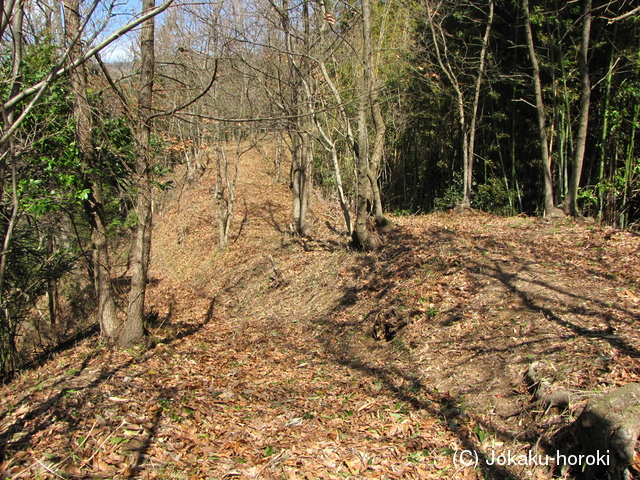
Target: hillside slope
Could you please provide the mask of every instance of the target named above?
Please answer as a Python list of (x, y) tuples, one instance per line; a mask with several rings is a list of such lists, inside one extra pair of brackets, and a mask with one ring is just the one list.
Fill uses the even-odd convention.
[(569, 221), (552, 223), (537, 219), (445, 214), (394, 218), (395, 227), (377, 253), (352, 252), (341, 229), (338, 205), (314, 196), (312, 239), (299, 239), (289, 236), (289, 195), (287, 183), (273, 184), (269, 148), (242, 156), (231, 246), (224, 256), (217, 251), (213, 188), (215, 176), (210, 168), (194, 182), (183, 182), (184, 171), (175, 172), (176, 188), (157, 197), (149, 305), (157, 319), (149, 328), (158, 341), (154, 348), (119, 352), (106, 349), (94, 337), (3, 387), (0, 403), (1, 466), (8, 478), (321, 478), (551, 478), (553, 473), (548, 466), (459, 465), (454, 452), (466, 449), (477, 452), (481, 460), (502, 453), (551, 452), (572, 447), (561, 431), (580, 405), (563, 412), (534, 407), (522, 374), (533, 361), (542, 361), (551, 380), (574, 391), (603, 391), (639, 378), (640, 339), (634, 324), (640, 320), (640, 239), (632, 234)]

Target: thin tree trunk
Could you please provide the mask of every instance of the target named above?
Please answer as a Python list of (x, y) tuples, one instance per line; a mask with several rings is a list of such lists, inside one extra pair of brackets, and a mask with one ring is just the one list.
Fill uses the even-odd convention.
[(332, 161), (339, 201), (343, 214), (348, 233), (350, 236), (352, 233), (351, 216), (349, 211), (343, 186), (338, 156), (337, 148), (334, 141), (331, 140), (320, 124), (316, 116), (314, 116), (316, 127), (326, 145), (327, 150), (330, 152)]
[(310, 81), (310, 33), (309, 0), (302, 0), (302, 9), (303, 32), (302, 39), (302, 54), (297, 72), (299, 76), (299, 84), (303, 87), (304, 99), (302, 113), (306, 115), (298, 117), (299, 132), (301, 140), (300, 159), (300, 174), (297, 178), (300, 183), (298, 189), (300, 196), (298, 200), (300, 204), (298, 222), (296, 226), (297, 234), (305, 236), (309, 235), (310, 229), (307, 220), (307, 216), (310, 206), (312, 179), (313, 155), (313, 141), (310, 133), (311, 129), (311, 121), (310, 114), (313, 108), (312, 103), (312, 95)]
[[(599, 207), (597, 219), (601, 221), (603, 220), (605, 197), (605, 169), (607, 149), (606, 146), (609, 134), (608, 129), (610, 113), (609, 109), (611, 101), (611, 90), (613, 73), (615, 49), (612, 44), (611, 48), (609, 65), (606, 78), (606, 85), (604, 98), (603, 115), (603, 121), (600, 142), (600, 156), (598, 176), (598, 197)], [(617, 31), (617, 24), (614, 30), (614, 39)]]
[[(76, 121), (76, 136), (79, 153), (82, 161), (84, 173), (90, 185), (91, 193), (84, 206), (90, 223), (95, 273), (95, 287), (98, 300), (98, 315), (102, 335), (111, 341), (115, 340), (118, 324), (111, 280), (110, 267), (110, 262), (100, 179), (95, 172), (96, 168), (93, 145), (92, 132), (92, 119), (90, 107), (87, 97), (87, 73), (85, 63), (80, 65), (71, 71), (70, 77), (74, 100), (74, 114)], [(67, 40), (70, 45), (79, 34), (80, 25), (79, 0), (64, 0), (66, 35)], [(82, 56), (80, 42), (76, 42), (70, 52), (69, 61), (73, 63)]]
[[(630, 205), (627, 204), (629, 195), (631, 190), (634, 164), (635, 158), (635, 140), (636, 128), (632, 127), (626, 154), (624, 172), (624, 183), (620, 217), (619, 218), (619, 228), (624, 229), (628, 227), (629, 209)], [(633, 105), (633, 115), (631, 125), (633, 126), (637, 125), (640, 114), (640, 108), (638, 104)]]
[(291, 148), (292, 162), (291, 171), (292, 207), (292, 212), (293, 230), (296, 235), (300, 233), (299, 229), (301, 222), (301, 188), (303, 171), (301, 159), (303, 155), (302, 139), (296, 122), (293, 126), (294, 130), (291, 134)]
[[(330, 76), (328, 72), (324, 61), (319, 61), (319, 66), (324, 79), (331, 91), (338, 107), (344, 126), (348, 145), (354, 154), (354, 158), (358, 161), (358, 155), (355, 141), (348, 116), (346, 112), (342, 98), (339, 91)], [(322, 136), (329, 147), (331, 152), (334, 171), (336, 178), (338, 194), (340, 203), (348, 233), (352, 236), (353, 230), (351, 216), (344, 192), (335, 142), (332, 142), (318, 124), (318, 128)], [(323, 17), (327, 15), (323, 9)]]
[(470, 119), (469, 127), (468, 152), (465, 156), (467, 163), (465, 167), (465, 176), (463, 205), (470, 207), (473, 176), (473, 165), (475, 153), (475, 143), (476, 129), (480, 96), (482, 81), (485, 73), (486, 59), (486, 55), (488, 48), (494, 13), (494, 0), (489, 0), (489, 11), (485, 31), (482, 42), (480, 57), (480, 62), (477, 73), (474, 93), (474, 97)]
[[(310, 41), (309, 4), (308, 0), (303, 0), (301, 4), (303, 30), (302, 35), (296, 36), (291, 30), (290, 8), (288, 0), (282, 0), (282, 6), (280, 12), (282, 25), (285, 41), (290, 80), (290, 102), (289, 114), (294, 118), (289, 125), (289, 133), (291, 140), (291, 154), (292, 158), (291, 177), (292, 201), (292, 231), (298, 235), (306, 235), (310, 232), (307, 223), (307, 214), (309, 207), (311, 186), (312, 148), (310, 134), (311, 121), (308, 116), (311, 109), (311, 100), (308, 80), (310, 73), (309, 59)], [(296, 39), (301, 43), (302, 51), (296, 51), (293, 44)], [(296, 58), (300, 59), (297, 64)]]
[(545, 187), (544, 194), (545, 216), (552, 217), (560, 217), (564, 215), (562, 211), (554, 205), (553, 188), (551, 169), (551, 158), (547, 134), (546, 119), (543, 100), (539, 65), (534, 47), (528, 0), (522, 0), (522, 6), (524, 14), (525, 27), (527, 44), (532, 68), (532, 75), (535, 91), (537, 119), (538, 117), (541, 157), (543, 168), (544, 183)]
[[(19, 206), (17, 174), (16, 164), (17, 160), (15, 139), (12, 134), (6, 143), (0, 144), (0, 183), (1, 187), (0, 196), (0, 224), (3, 236), (0, 254), (0, 366), (2, 373), (8, 374), (14, 371), (16, 361), (15, 328), (8, 305), (6, 293), (6, 275), (10, 257), (14, 230), (19, 218)], [(8, 24), (3, 24), (3, 28), (9, 27), (12, 35), (13, 62), (11, 75), (10, 98), (14, 97), (20, 92), (22, 80), (23, 52), (23, 23), (24, 11), (20, 0), (9, 12), (13, 13), (11, 20), (7, 19)], [(11, 200), (9, 205), (4, 205), (5, 183), (4, 185), (7, 167), (7, 157), (9, 160)], [(2, 112), (4, 128), (11, 126), (14, 122), (14, 107), (6, 109)]]
[[(455, 100), (458, 113), (458, 120), (460, 128), (460, 133), (462, 141), (463, 179), (463, 199), (458, 208), (467, 209), (470, 207), (470, 201), (472, 181), (472, 166), (469, 157), (469, 129), (466, 118), (464, 93), (449, 61), (446, 39), (441, 29), (436, 32), (435, 22), (431, 11), (431, 7), (427, 5), (427, 11), (428, 19), (436, 56), (439, 66), (451, 84), (455, 92)], [(439, 37), (442, 37), (442, 44), (445, 52), (441, 51)]]
[[(373, 67), (371, 45), (370, 0), (362, 0), (363, 65), (362, 82), (359, 96), (358, 113), (358, 130), (359, 128), (357, 155), (357, 182), (358, 190), (357, 195), (355, 228), (353, 234), (354, 244), (366, 250), (374, 249), (377, 245), (376, 238), (368, 231), (369, 204), (375, 201), (375, 190), (377, 179), (377, 174), (371, 170), (370, 151), (368, 135), (367, 112), (371, 112), (375, 101), (372, 97), (373, 83)], [(381, 132), (384, 137), (384, 131), (377, 130), (377, 134)], [(382, 155), (381, 151), (377, 154)]]
[(223, 174), (227, 169), (227, 160), (221, 146), (216, 152), (216, 180), (215, 199), (217, 207), (218, 233), (218, 250), (222, 252), (226, 250), (228, 241), (228, 237), (225, 231), (226, 217), (226, 213), (228, 209), (228, 205), (224, 193)]
[(380, 227), (387, 225), (388, 221), (385, 217), (383, 211), (380, 191), (378, 183), (379, 169), (384, 156), (386, 139), (386, 127), (382, 113), (378, 94), (375, 86), (372, 86), (371, 95), (371, 107), (375, 133), (373, 150), (371, 156), (368, 175), (371, 185), (374, 204), (374, 212), (376, 225)]
[(6, 287), (5, 283), (9, 257), (11, 254), (11, 245), (14, 229), (18, 220), (19, 202), (17, 191), (18, 186), (17, 183), (16, 160), (14, 139), (10, 138), (9, 145), (11, 164), (11, 195), (10, 218), (5, 226), (0, 263), (0, 365), (3, 369), (5, 374), (12, 372), (15, 367), (15, 358), (16, 354), (15, 341), (15, 326), (11, 316), (5, 292)]
[[(10, 142), (1, 146), (0, 167), (0, 183), (1, 187), (0, 194), (1, 210), (3, 240), (0, 261), (0, 309), (4, 310), (5, 294), (4, 296), (5, 278), (13, 232), (17, 220), (19, 205), (17, 194), (17, 185), (15, 164), (16, 160), (14, 139), (11, 135)], [(11, 76), (10, 94), (11, 98), (17, 95), (21, 88), (23, 55), (23, 37), (22, 33), (24, 10), (21, 0), (13, 11), (13, 15), (9, 22), (12, 37), (13, 61)], [(7, 166), (7, 158), (10, 158), (11, 182), (11, 206), (4, 206), (5, 178)], [(14, 109), (7, 109), (2, 112), (4, 128), (12, 124), (14, 119)]]
[[(47, 287), (46, 296), (50, 322), (51, 326), (55, 326), (58, 322), (58, 279), (49, 279), (47, 282)], [(49, 256), (53, 255), (55, 248), (55, 241), (52, 232), (47, 233), (47, 255)]]
[(311, 190), (312, 168), (313, 164), (312, 157), (312, 139), (310, 135), (305, 121), (303, 125), (304, 130), (301, 135), (302, 140), (301, 151), (300, 175), (298, 178), (300, 182), (299, 189), (300, 194), (299, 201), (300, 205), (299, 212), (299, 219), (297, 227), (297, 232), (299, 235), (306, 236), (310, 235), (311, 230), (307, 220), (311, 197), (310, 194)]
[[(351, 123), (345, 107), (345, 103), (340, 92), (331, 77), (326, 67), (326, 59), (322, 59), (317, 61), (319, 67), (325, 82), (331, 91), (344, 126), (344, 134), (346, 137), (347, 143), (353, 154), (356, 168), (356, 178), (360, 155), (360, 151), (358, 143), (355, 138), (351, 127)], [(316, 121), (320, 132), (331, 152), (334, 171), (336, 178), (338, 194), (340, 203), (348, 233), (355, 239), (354, 226), (351, 219), (351, 216), (344, 192), (335, 142), (331, 141)], [(323, 0), (320, 4), (322, 17), (326, 19), (328, 15), (325, 2)], [(324, 38), (327, 28), (327, 23), (322, 21), (320, 29), (322, 38)]]
[[(348, 234), (352, 236), (353, 228), (349, 208), (343, 186), (337, 147), (335, 143), (324, 130), (320, 124), (317, 115), (313, 116), (317, 128), (331, 155), (333, 169), (336, 180), (336, 185), (340, 206), (342, 210)], [(353, 151), (355, 142), (349, 119), (345, 109), (341, 94), (329, 74), (326, 67), (326, 58), (316, 60), (325, 82), (331, 91), (345, 129), (345, 134), (349, 148)], [(325, 38), (328, 22), (321, 22), (320, 29), (321, 38)], [(322, 18), (328, 18), (325, 2), (320, 2), (320, 5)]]
[(230, 176), (228, 159), (222, 147), (218, 147), (216, 152), (217, 160), (217, 175), (215, 195), (218, 213), (218, 231), (219, 243), (218, 247), (221, 252), (225, 251), (228, 246), (229, 233), (233, 216), (235, 203), (235, 191), (239, 169), (240, 157), (244, 152), (240, 152), (240, 141), (236, 147), (233, 178)]
[[(137, 185), (137, 203), (136, 208), (138, 219), (133, 254), (132, 274), (128, 316), (118, 335), (118, 344), (123, 348), (140, 342), (144, 335), (144, 312), (148, 267), (151, 247), (152, 205), (151, 161), (150, 154), (152, 121), (150, 120), (152, 105), (155, 61), (154, 52), (154, 31), (155, 21), (153, 17), (143, 24), (141, 35), (141, 59), (140, 86), (138, 98), (138, 120), (136, 136), (136, 174), (138, 178)], [(142, 5), (143, 13), (153, 9), (155, 5), (155, 0), (143, 0)]]
[(581, 95), (578, 127), (571, 179), (569, 185), (567, 198), (565, 202), (566, 212), (573, 216), (578, 216), (579, 212), (577, 204), (577, 198), (585, 153), (588, 128), (590, 101), (591, 87), (588, 66), (588, 53), (590, 38), (591, 18), (592, 0), (584, 0), (584, 9), (580, 50), (579, 59), (579, 64), (581, 83)]
[(282, 159), (282, 131), (278, 130), (276, 133), (276, 143), (274, 155), (274, 176), (273, 183), (278, 184), (280, 180), (280, 174)]

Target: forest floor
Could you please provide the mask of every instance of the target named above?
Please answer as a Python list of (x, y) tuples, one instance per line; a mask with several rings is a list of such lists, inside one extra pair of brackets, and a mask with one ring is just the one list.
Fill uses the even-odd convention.
[(235, 216), (228, 253), (218, 254), (213, 168), (189, 183), (180, 169), (175, 172), (175, 188), (160, 195), (156, 203), (149, 307), (155, 315), (149, 329), (156, 340), (152, 347), (119, 351), (106, 348), (97, 337), (87, 338), (0, 388), (0, 466), (4, 478), (358, 479), (362, 478), (527, 479), (572, 478), (577, 474), (542, 464), (487, 465), (500, 455), (570, 453), (574, 441), (566, 432), (584, 402), (561, 411), (536, 405), (523, 375), (531, 363), (539, 360), (551, 382), (587, 396), (640, 379), (640, 236), (573, 220), (549, 221), (526, 217), (502, 218), (480, 213), (393, 217), (394, 231), (383, 235), (383, 247), (369, 254), (350, 250), (337, 202), (314, 196), (311, 217), (315, 227), (310, 239), (295, 238), (289, 234), (290, 196), (286, 180), (274, 184), (271, 152), (266, 148), (242, 156)]

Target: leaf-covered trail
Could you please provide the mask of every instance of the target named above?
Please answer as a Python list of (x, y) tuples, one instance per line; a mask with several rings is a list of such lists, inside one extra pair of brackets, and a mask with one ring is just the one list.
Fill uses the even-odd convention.
[[(457, 436), (447, 432), (436, 416), (421, 409), (416, 394), (405, 397), (401, 390), (417, 387), (405, 372), (391, 379), (386, 365), (377, 372), (375, 365), (386, 360), (373, 354), (373, 363), (358, 361), (365, 354), (356, 343), (366, 342), (365, 349), (379, 347), (355, 328), (351, 318), (340, 313), (362, 296), (351, 284), (358, 263), (344, 246), (345, 238), (331, 233), (322, 222), (335, 217), (321, 199), (314, 199), (313, 217), (320, 240), (297, 242), (289, 237), (290, 195), (286, 183), (273, 184), (267, 148), (242, 156), (238, 192), (236, 231), (241, 232), (224, 257), (211, 253), (214, 217), (207, 208), (213, 203), (206, 177), (183, 192), (180, 204), (171, 203), (173, 210), (164, 211), (156, 229), (156, 251), (164, 254), (154, 257), (153, 266), (162, 280), (152, 292), (161, 318), (174, 315), (157, 295), (192, 288), (185, 298), (200, 299), (200, 312), (206, 306), (213, 319), (188, 340), (204, 352), (190, 350), (186, 357), (199, 377), (208, 380), (204, 397), (197, 400), (203, 406), (213, 390), (217, 414), (210, 422), (216, 427), (217, 460), (200, 473), (218, 478), (236, 473), (247, 478), (385, 478), (414, 478), (454, 471), (449, 450), (457, 448)], [(193, 226), (193, 218), (204, 218), (204, 234), (192, 230), (187, 238), (172, 242), (176, 224), (181, 221)], [(177, 218), (188, 204), (190, 220)], [(181, 265), (189, 265), (187, 276), (181, 273)], [(193, 261), (194, 255), (203, 255), (203, 261)], [(192, 348), (182, 341), (176, 348)]]
[[(96, 478), (420, 478), (454, 472), (451, 457), (443, 448), (458, 448), (458, 438), (441, 425), (441, 420), (415, 403), (417, 396), (403, 397), (403, 390), (420, 388), (403, 374), (392, 379), (361, 362), (353, 345), (346, 345), (334, 329), (351, 328), (346, 318), (341, 326), (340, 307), (352, 303), (341, 287), (341, 268), (348, 268), (350, 252), (338, 244), (340, 238), (303, 246), (283, 234), (288, 216), (287, 186), (272, 184), (264, 157), (254, 153), (243, 157), (238, 195), (238, 217), (244, 216), (241, 235), (224, 257), (215, 252), (215, 222), (209, 170), (199, 182), (174, 190), (157, 208), (149, 303), (158, 316), (160, 342), (152, 350), (120, 352), (105, 349), (95, 338), (67, 351), (37, 370), (26, 372), (3, 390), (0, 430), (5, 448), (2, 469), (9, 478), (59, 477)], [(337, 315), (326, 316), (334, 308)]]
[[(37, 380), (27, 373), (6, 390), (4, 402), (11, 400), (16, 409), (5, 414), (2, 427), (11, 425), (11, 449), (23, 448), (3, 465), (9, 477), (20, 478), (46, 477), (46, 471), (79, 477), (199, 478), (338, 478), (349, 475), (366, 478), (406, 478), (447, 467), (449, 463), (438, 451), (445, 444), (455, 445), (455, 441), (438, 432), (437, 421), (396, 398), (384, 384), (326, 358), (326, 354), (304, 338), (311, 333), (276, 321), (264, 326), (248, 318), (240, 331), (214, 318), (196, 331), (144, 353), (120, 353), (103, 350), (93, 342), (41, 369)], [(414, 460), (401, 443), (412, 437), (432, 445), (441, 464), (427, 467), (423, 454)], [(46, 370), (61, 372), (52, 379)]]

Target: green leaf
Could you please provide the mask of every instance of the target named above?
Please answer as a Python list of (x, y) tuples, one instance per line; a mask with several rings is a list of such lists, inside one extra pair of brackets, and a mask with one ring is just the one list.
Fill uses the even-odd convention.
[(487, 435), (486, 432), (483, 431), (479, 425), (476, 425), (473, 430), (476, 435), (477, 435), (480, 442), (484, 442), (485, 439)]
[(111, 444), (118, 445), (126, 441), (129, 440), (123, 437), (114, 437), (109, 440)]
[(88, 199), (91, 191), (90, 189), (86, 189), (76, 192), (76, 198), (77, 198), (84, 201)]

